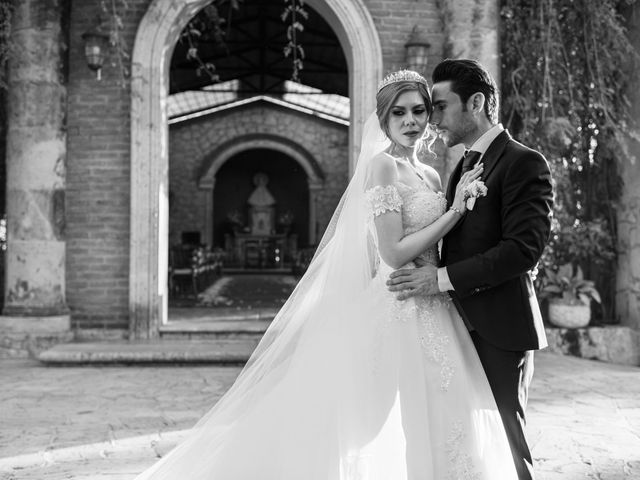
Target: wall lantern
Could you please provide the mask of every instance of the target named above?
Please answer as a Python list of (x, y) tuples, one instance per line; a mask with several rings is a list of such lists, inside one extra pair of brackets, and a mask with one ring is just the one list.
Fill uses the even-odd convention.
[(426, 69), (428, 61), (428, 53), (431, 45), (426, 39), (425, 35), (420, 32), (417, 25), (415, 25), (412, 31), (408, 41), (405, 45), (405, 61), (409, 69), (414, 70), (420, 73), (424, 73)]
[(96, 79), (101, 81), (101, 70), (104, 60), (104, 53), (108, 43), (109, 36), (101, 32), (96, 28), (83, 34), (82, 37), (85, 43), (85, 55), (88, 67), (92, 70), (96, 72)]

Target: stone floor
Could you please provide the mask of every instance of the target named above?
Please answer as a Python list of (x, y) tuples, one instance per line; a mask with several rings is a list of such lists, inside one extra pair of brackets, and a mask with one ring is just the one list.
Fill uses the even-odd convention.
[(280, 308), (294, 289), (299, 279), (291, 274), (281, 273), (242, 273), (230, 274), (226, 273), (216, 279), (212, 284), (195, 296), (193, 294), (171, 297), (169, 301), (169, 307), (209, 307), (212, 312), (234, 309)]
[[(0, 360), (0, 478), (4, 480), (104, 480), (131, 479), (176, 443), (190, 426), (220, 397), (239, 373), (239, 367), (203, 366), (70, 367), (64, 368), (44, 367), (32, 360)], [(536, 358), (536, 373), (530, 395), (528, 432), (535, 460), (538, 480), (607, 480), (640, 479), (640, 368), (621, 366), (544, 353)]]

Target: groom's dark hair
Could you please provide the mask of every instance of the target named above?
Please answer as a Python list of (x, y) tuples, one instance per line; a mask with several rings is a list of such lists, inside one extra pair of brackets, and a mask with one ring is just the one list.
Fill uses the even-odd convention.
[(474, 60), (466, 59), (446, 59), (436, 66), (432, 74), (432, 80), (433, 84), (446, 81), (451, 81), (451, 90), (459, 96), (464, 105), (473, 94), (478, 92), (482, 93), (485, 98), (484, 110), (487, 117), (493, 124), (498, 123), (499, 92), (496, 84), (493, 78), (490, 74), (481, 64)]

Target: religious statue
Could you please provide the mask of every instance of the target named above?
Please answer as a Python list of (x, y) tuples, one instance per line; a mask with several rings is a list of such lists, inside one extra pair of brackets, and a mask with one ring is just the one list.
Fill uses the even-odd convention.
[(251, 235), (271, 235), (275, 233), (275, 206), (276, 202), (274, 198), (267, 188), (269, 180), (268, 176), (264, 173), (258, 173), (253, 177), (253, 182), (256, 187), (249, 197), (248, 201), (249, 205), (249, 216)]

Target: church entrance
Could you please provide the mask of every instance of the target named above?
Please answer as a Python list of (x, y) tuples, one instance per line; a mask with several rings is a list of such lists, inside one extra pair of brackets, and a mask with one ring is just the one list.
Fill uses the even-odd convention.
[[(211, 0), (193, 0), (177, 3), (172, 0), (152, 0), (140, 24), (132, 54), (131, 168), (130, 307), (130, 333), (137, 339), (157, 336), (167, 321), (167, 306), (171, 283), (168, 279), (171, 244), (179, 240), (170, 236), (170, 210), (183, 207), (178, 197), (184, 190), (214, 209), (199, 218), (184, 216), (191, 224), (186, 231), (194, 234), (185, 241), (214, 245), (225, 237), (214, 225), (220, 221), (215, 210), (219, 203), (206, 195), (214, 195), (223, 182), (216, 178), (206, 178), (204, 183), (196, 164), (205, 157), (218, 155), (238, 136), (252, 134), (270, 139), (277, 136), (279, 144), (296, 141), (295, 151), (307, 150), (327, 176), (315, 184), (295, 183), (307, 187), (306, 200), (293, 202), (293, 192), (282, 201), (277, 198), (278, 182), (266, 171), (267, 185), (275, 201), (291, 206), (293, 220), (286, 238), (296, 235), (295, 247), (314, 242), (313, 235), (318, 236), (340, 197), (355, 163), (362, 126), (374, 103), (376, 85), (382, 73), (382, 52), (374, 23), (362, 0), (310, 0), (304, 4), (309, 14), (304, 23), (304, 37), (300, 37), (304, 51), (304, 67), (296, 79), (292, 72), (292, 58), (282, 56), (288, 41), (286, 24), (282, 20), (283, 3), (276, 0), (245, 1), (237, 11), (211, 14)], [(185, 28), (200, 15), (233, 19), (221, 46), (214, 28)], [(284, 235), (284, 223), (279, 224), (278, 202), (272, 214), (254, 209), (253, 213), (264, 230), (261, 236)], [(266, 268), (276, 257), (267, 252), (264, 256), (246, 248), (231, 260), (240, 268), (248, 264)], [(168, 180), (174, 159), (182, 163), (182, 187)], [(177, 135), (188, 132), (193, 135), (178, 145), (184, 146), (181, 155), (172, 156), (174, 130)], [(238, 125), (246, 118), (261, 120), (249, 130)], [(246, 217), (243, 224), (237, 224), (240, 235), (252, 233)], [(308, 207), (306, 228), (298, 224), (300, 212)], [(252, 189), (257, 172), (245, 177)], [(217, 122), (214, 129), (206, 129), (207, 118)], [(317, 199), (318, 219), (310, 208)], [(197, 40), (197, 48), (184, 39)], [(310, 148), (314, 144), (322, 145), (322, 149)]]
[[(225, 322), (231, 319), (272, 318), (290, 295), (304, 269), (304, 260), (314, 248), (316, 226), (315, 197), (311, 194), (319, 189), (319, 174), (314, 168), (311, 175), (306, 172), (312, 165), (275, 148), (246, 148), (214, 160), (199, 183), (209, 187), (205, 205), (195, 201), (192, 194), (175, 189), (176, 193), (171, 195), (175, 203), (190, 202), (187, 210), (196, 216), (211, 215), (204, 227), (207, 234), (202, 236), (198, 231), (183, 231), (180, 227), (186, 216), (185, 209), (174, 207), (170, 223), (176, 231), (170, 231), (170, 237), (179, 241), (171, 246), (169, 317), (172, 328), (197, 321), (201, 324)], [(187, 252), (185, 265), (177, 265), (181, 252)], [(193, 269), (194, 257), (199, 259), (201, 270)]]

